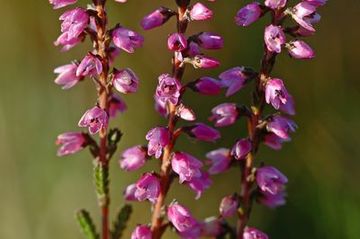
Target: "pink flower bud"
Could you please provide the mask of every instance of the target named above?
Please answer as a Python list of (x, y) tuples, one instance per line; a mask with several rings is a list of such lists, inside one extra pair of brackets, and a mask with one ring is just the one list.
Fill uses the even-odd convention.
[(248, 139), (242, 139), (238, 140), (232, 149), (231, 154), (238, 160), (240, 160), (245, 159), (249, 152), (251, 151), (252, 147), (251, 141)]
[(209, 174), (205, 172), (201, 172), (201, 176), (199, 177), (195, 177), (193, 178), (187, 183), (192, 190), (196, 193), (196, 195), (195, 199), (199, 199), (204, 191), (209, 188), (212, 183), (211, 178), (210, 180)]
[(262, 193), (270, 195), (276, 195), (284, 191), (284, 189), (285, 185), (288, 181), (287, 177), (278, 170), (276, 168), (269, 166), (263, 166), (265, 167), (258, 168), (256, 172), (256, 182)]
[(173, 203), (168, 207), (167, 211), (167, 215), (168, 219), (179, 232), (183, 232), (188, 231), (197, 226), (198, 226), (198, 222), (196, 220), (191, 214), (188, 209), (184, 207), (177, 203)]
[(177, 107), (176, 111), (176, 115), (181, 118), (187, 121), (192, 121), (196, 120), (196, 118), (195, 114), (192, 109), (182, 104), (181, 104)]
[(150, 156), (155, 155), (155, 158), (159, 158), (161, 156), (163, 148), (167, 146), (169, 144), (170, 140), (170, 134), (167, 128), (163, 127), (157, 127), (152, 129), (147, 133), (146, 138), (149, 141), (148, 146), (148, 155)]
[(165, 103), (169, 102), (172, 104), (176, 105), (180, 96), (181, 84), (178, 80), (172, 77), (168, 74), (164, 74), (160, 76), (159, 77), (159, 82), (156, 91), (155, 97), (156, 101), (164, 102)]
[(208, 219), (207, 217), (201, 225), (202, 230), (201, 235), (207, 237), (217, 237), (222, 231), (221, 221), (216, 217), (209, 217)]
[(50, 4), (52, 4), (54, 9), (58, 9), (66, 6), (71, 5), (77, 2), (77, 0), (49, 0)]
[(76, 72), (76, 76), (81, 77), (89, 76), (90, 77), (95, 77), (101, 74), (101, 73), (103, 69), (101, 61), (98, 56), (93, 54), (89, 52), (82, 60), (77, 68)]
[(56, 144), (62, 146), (58, 149), (57, 154), (59, 156), (64, 156), (68, 155), (73, 154), (83, 149), (86, 145), (86, 141), (84, 136), (83, 133), (79, 132), (67, 132), (58, 136), (56, 140)]
[(234, 94), (244, 87), (247, 82), (248, 79), (251, 78), (254, 73), (253, 71), (249, 69), (242, 66), (240, 67), (235, 67), (228, 70), (220, 74), (219, 77), (223, 86), (227, 88), (226, 96), (228, 97)]
[(282, 148), (282, 144), (288, 140), (283, 139), (279, 137), (275, 134), (273, 133), (269, 133), (264, 136), (264, 144), (271, 148), (275, 150), (280, 150)]
[(230, 167), (231, 159), (230, 154), (230, 150), (225, 148), (221, 148), (214, 150), (207, 153), (206, 156), (210, 161), (208, 162), (212, 165), (211, 166), (208, 171), (211, 174), (217, 174), (221, 173), (225, 171)]
[(137, 145), (139, 146), (134, 146), (125, 150), (122, 154), (121, 160), (119, 161), (120, 165), (121, 168), (127, 171), (132, 171), (136, 170), (140, 168), (145, 164), (146, 160), (146, 150), (144, 147)]
[(132, 233), (131, 235), (131, 239), (152, 239), (152, 234), (151, 230), (148, 226), (144, 225), (138, 225)]
[(168, 43), (167, 41), (168, 47), (168, 49), (172, 51), (181, 51), (187, 48), (187, 40), (184, 34), (180, 33), (172, 33), (168, 38)]
[(258, 202), (270, 208), (275, 208), (286, 204), (286, 198), (285, 200), (286, 195), (285, 192), (280, 192), (280, 193), (275, 195), (267, 194), (261, 194), (257, 199)]
[(239, 115), (239, 113), (236, 104), (232, 103), (224, 103), (217, 106), (212, 109), (212, 115), (209, 119), (210, 121), (214, 121), (216, 127), (223, 127), (228, 126), (234, 124), (237, 119)]
[(190, 8), (189, 16), (191, 20), (206, 20), (212, 18), (213, 14), (213, 12), (204, 5), (201, 3), (199, 2), (194, 5), (193, 5), (191, 9)]
[(191, 84), (189, 86), (195, 91), (205, 95), (216, 95), (220, 93), (221, 91), (221, 82), (217, 80), (210, 77), (202, 77), (200, 78)]
[(137, 200), (135, 196), (136, 186), (135, 182), (134, 184), (131, 184), (127, 186), (123, 194), (125, 199), (125, 200), (132, 201), (137, 201)]
[(243, 238), (244, 239), (268, 239), (268, 236), (264, 233), (257, 229), (256, 228), (246, 227), (244, 231)]
[(148, 200), (152, 203), (155, 203), (158, 196), (160, 192), (160, 182), (158, 178), (152, 174), (150, 173), (146, 173), (137, 181), (136, 186), (136, 190), (134, 194), (135, 198), (140, 201)]
[(118, 27), (112, 31), (112, 39), (115, 46), (129, 53), (134, 53), (135, 49), (141, 47), (143, 43), (144, 39), (142, 36), (135, 32), (131, 30), (127, 29), (123, 27)]
[(155, 98), (155, 102), (154, 107), (157, 112), (163, 117), (166, 118), (168, 115), (168, 110), (166, 104), (166, 102), (162, 101), (158, 98), (157, 97), (153, 97)]
[(265, 0), (265, 5), (270, 8), (273, 9), (279, 9), (285, 7), (285, 6), (287, 2), (287, 0)]
[(255, 2), (253, 2), (240, 9), (237, 13), (235, 19), (235, 21), (237, 25), (245, 27), (250, 25), (256, 21), (260, 18), (262, 14), (262, 10), (259, 3)]
[(280, 53), (282, 45), (285, 43), (286, 39), (285, 35), (283, 31), (279, 26), (270, 25), (265, 28), (264, 40), (268, 50), (271, 52), (273, 52)]
[(303, 41), (299, 40), (298, 40), (287, 43), (286, 45), (285, 45), (288, 49), (290, 56), (297, 59), (311, 59), (315, 57), (315, 54), (313, 50), (308, 44)]
[(130, 93), (134, 93), (136, 92), (138, 88), (139, 80), (138, 78), (132, 70), (128, 68), (121, 70), (114, 69), (114, 75), (113, 80), (112, 82), (116, 90), (120, 92), (125, 94)]
[(195, 57), (190, 59), (191, 60), (186, 60), (194, 66), (194, 68), (200, 68), (209, 69), (218, 67), (220, 64), (220, 63), (217, 59), (210, 57), (202, 55), (196, 55)]
[(278, 115), (272, 117), (271, 121), (267, 123), (267, 129), (268, 131), (273, 133), (279, 137), (285, 140), (289, 140), (291, 139), (289, 135), (290, 132), (294, 132), (296, 130), (297, 126), (294, 121), (285, 117)]
[(78, 123), (79, 127), (88, 127), (90, 134), (94, 134), (98, 133), (101, 129), (106, 129), (108, 125), (108, 117), (105, 111), (97, 106), (94, 107), (86, 111)]
[(267, 81), (265, 88), (265, 99), (267, 103), (272, 105), (275, 109), (279, 109), (281, 105), (285, 105), (287, 102), (289, 98), (289, 93), (288, 93), (282, 80), (280, 79), (275, 78)]
[(219, 131), (202, 123), (198, 123), (193, 126), (187, 127), (185, 132), (189, 134), (190, 136), (203, 141), (213, 142), (219, 139), (221, 136)]
[(205, 49), (219, 49), (223, 48), (224, 43), (223, 38), (219, 35), (215, 33), (207, 32), (203, 32), (196, 36), (196, 41), (199, 45), (201, 47)]
[(72, 87), (78, 83), (82, 78), (83, 77), (80, 77), (76, 76), (77, 65), (73, 63), (71, 64), (69, 64), (58, 67), (54, 70), (54, 73), (58, 74), (57, 78), (55, 79), (55, 83), (59, 85), (62, 85), (62, 89), (68, 89)]
[(119, 95), (112, 94), (110, 99), (109, 102), (109, 116), (111, 117), (115, 117), (118, 112), (122, 113), (122, 112), (126, 111), (127, 107), (125, 101), (124, 103), (123, 99), (118, 96)]
[(85, 9), (81, 8), (74, 8), (76, 9), (69, 10), (62, 14), (59, 19), (63, 21), (61, 25), (61, 31), (62, 33), (54, 43), (56, 46), (61, 45), (63, 46), (63, 50), (67, 50), (71, 48), (80, 42), (84, 39), (83, 33), (85, 29), (89, 23), (89, 17)]
[(224, 197), (221, 201), (219, 209), (221, 216), (227, 218), (225, 217), (230, 217), (234, 215), (235, 215), (236, 212), (238, 207), (238, 200), (236, 195), (231, 195)]
[(170, 9), (164, 7), (160, 7), (154, 11), (143, 18), (141, 22), (141, 25), (144, 30), (149, 30), (162, 25), (167, 22), (169, 18), (175, 15), (175, 13)]
[(307, 18), (314, 14), (316, 10), (316, 7), (313, 5), (307, 2), (301, 2), (298, 4), (289, 11), (289, 12), (294, 20), (301, 26), (307, 30), (311, 32), (315, 32), (315, 30), (311, 23)]
[(197, 159), (191, 155), (183, 152), (177, 152), (173, 154), (171, 162), (172, 167), (173, 171), (179, 175), (179, 182), (182, 183), (185, 181), (190, 181), (194, 178), (198, 178), (201, 177), (201, 173), (200, 169), (203, 165), (202, 162)]

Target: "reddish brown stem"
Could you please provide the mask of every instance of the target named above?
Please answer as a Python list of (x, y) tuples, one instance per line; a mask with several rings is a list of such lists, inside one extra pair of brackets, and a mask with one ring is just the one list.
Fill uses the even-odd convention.
[[(171, 135), (171, 140), (169, 144), (165, 147), (163, 155), (161, 161), (160, 180), (161, 184), (161, 189), (155, 205), (153, 210), (151, 227), (152, 233), (152, 239), (160, 239), (165, 231), (167, 224), (163, 224), (163, 208), (165, 204), (165, 200), (172, 180), (171, 177), (171, 154), (173, 150), (177, 137), (175, 129), (177, 120), (176, 113), (176, 105), (170, 104), (169, 102), (168, 108), (169, 112), (168, 121), (168, 128)], [(184, 15), (188, 3), (184, 5), (178, 4), (177, 29), (178, 33), (185, 33), (187, 26), (187, 20), (184, 19)], [(173, 75), (177, 80), (181, 81), (184, 71), (184, 66), (182, 66), (180, 61), (179, 61), (174, 54), (173, 63)]]

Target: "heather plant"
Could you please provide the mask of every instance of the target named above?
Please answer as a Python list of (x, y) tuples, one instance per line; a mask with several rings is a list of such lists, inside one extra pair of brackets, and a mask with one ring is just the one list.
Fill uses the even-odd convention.
[[(262, 143), (275, 150), (281, 149), (283, 143), (291, 140), (290, 135), (298, 127), (291, 118), (295, 113), (294, 99), (285, 86), (284, 80), (272, 75), (277, 55), (286, 50), (293, 59), (312, 59), (315, 54), (311, 47), (301, 39), (315, 34), (314, 24), (321, 18), (316, 9), (325, 4), (326, 0), (304, 0), (292, 7), (286, 0), (266, 0), (263, 4), (259, 2), (250, 3), (239, 10), (235, 17), (236, 24), (245, 28), (269, 13), (271, 21), (264, 29), (264, 51), (259, 70), (241, 66), (232, 67), (219, 75), (218, 79), (206, 76), (195, 79), (185, 79), (184, 74), (189, 65), (196, 69), (209, 69), (218, 67), (220, 63), (217, 59), (203, 54), (202, 50), (214, 50), (223, 48), (224, 42), (221, 36), (212, 32), (202, 32), (192, 35), (186, 33), (191, 22), (210, 20), (214, 12), (202, 3), (189, 0), (175, 0), (176, 9), (158, 7), (143, 18), (140, 24), (144, 30), (150, 30), (174, 20), (175, 30), (168, 35), (167, 47), (173, 54), (169, 72), (160, 74), (154, 96), (154, 108), (167, 122), (150, 129), (146, 135), (147, 145), (136, 145), (124, 150), (121, 154), (119, 165), (125, 171), (140, 170), (150, 159), (159, 162), (159, 167), (139, 176), (138, 180), (124, 189), (124, 198), (128, 201), (146, 201), (150, 205), (152, 215), (147, 224), (139, 224), (132, 232), (131, 239), (161, 239), (166, 230), (171, 229), (181, 238), (190, 239), (203, 237), (218, 238), (263, 239), (269, 238), (265, 233), (248, 224), (254, 202), (273, 208), (285, 204), (287, 177), (278, 169), (255, 157)], [(131, 54), (142, 45), (144, 39), (141, 35), (118, 24), (110, 28), (106, 10), (107, 0), (94, 0), (86, 8), (78, 7), (67, 11), (61, 15), (61, 34), (55, 42), (55, 46), (61, 46), (63, 51), (69, 50), (89, 37), (93, 46), (80, 61), (75, 61), (55, 69), (57, 76), (55, 83), (67, 90), (85, 79), (93, 81), (97, 94), (97, 100), (80, 118), (78, 126), (89, 129), (85, 132), (67, 132), (57, 136), (58, 156), (70, 155), (88, 147), (93, 158), (95, 187), (101, 214), (101, 234), (97, 230), (88, 212), (83, 209), (78, 211), (77, 218), (86, 238), (121, 238), (132, 210), (129, 205), (125, 205), (116, 216), (112, 229), (109, 225), (109, 162), (115, 153), (122, 134), (118, 128), (109, 129), (109, 121), (126, 110), (126, 104), (118, 94), (136, 93), (140, 80), (130, 68), (117, 69), (112, 64), (121, 50)], [(218, 95), (225, 89), (225, 96), (230, 97), (252, 83), (252, 105), (225, 102), (215, 107), (209, 120), (218, 128), (231, 126), (244, 117), (248, 135), (239, 138), (231, 148), (219, 148), (207, 153), (209, 167), (205, 168), (204, 162), (191, 154), (191, 149), (178, 149), (177, 140), (180, 136), (187, 136), (202, 141), (215, 143), (220, 137), (220, 132), (216, 129), (198, 121), (190, 104), (184, 101), (184, 94), (190, 90), (202, 95)], [(201, 220), (194, 217), (188, 208), (184, 207), (181, 202), (166, 197), (176, 181), (195, 192), (195, 199), (199, 199), (212, 182), (210, 175), (223, 173), (231, 167), (240, 167), (239, 192), (224, 196), (220, 203), (218, 215)], [(49, 0), (55, 9), (66, 7), (75, 4), (77, 0)], [(228, 219), (237, 215), (237, 225), (232, 225)], [(126, 0), (115, 1), (124, 4)]]
[[(109, 129), (109, 121), (125, 110), (127, 105), (117, 93), (129, 94), (137, 91), (139, 80), (135, 73), (129, 68), (118, 69), (113, 66), (114, 60), (121, 51), (132, 53), (143, 44), (143, 37), (135, 32), (117, 23), (110, 29), (106, 8), (106, 0), (94, 0), (85, 7), (77, 7), (66, 11), (60, 16), (61, 24), (61, 34), (53, 44), (61, 47), (63, 51), (67, 51), (84, 41), (88, 37), (92, 44), (92, 48), (85, 55), (82, 60), (73, 62), (59, 67), (54, 70), (57, 75), (55, 83), (66, 89), (73, 87), (83, 80), (89, 80), (93, 81), (97, 95), (96, 103), (85, 111), (78, 124), (79, 127), (87, 128), (89, 132), (67, 132), (59, 135), (56, 142), (60, 145), (57, 156), (63, 156), (75, 153), (86, 147), (90, 149), (93, 158), (94, 170), (94, 179), (99, 206), (101, 210), (101, 238), (106, 239), (120, 237), (131, 212), (131, 206), (125, 205), (120, 211), (111, 229), (109, 225), (109, 206), (110, 202), (109, 189), (109, 163), (116, 150), (122, 134), (118, 128)], [(77, 212), (76, 216), (85, 235), (89, 238), (100, 238), (88, 211), (82, 209)], [(49, 0), (55, 10), (75, 4), (77, 0)], [(126, 1), (117, 0), (121, 3)]]

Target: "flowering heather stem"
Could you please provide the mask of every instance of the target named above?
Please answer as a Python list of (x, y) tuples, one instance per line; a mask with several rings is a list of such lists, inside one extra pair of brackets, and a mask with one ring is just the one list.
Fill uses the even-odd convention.
[[(155, 205), (153, 210), (151, 227), (152, 233), (152, 238), (155, 239), (161, 238), (162, 235), (166, 228), (166, 226), (162, 225), (163, 220), (162, 213), (162, 208), (163, 208), (166, 196), (172, 180), (171, 177), (171, 154), (174, 146), (176, 142), (177, 137), (175, 129), (177, 119), (176, 118), (176, 105), (169, 103), (169, 108), (168, 129), (170, 133), (171, 137), (170, 143), (165, 147), (163, 155), (161, 161), (161, 170), (160, 177), (161, 189)], [(185, 11), (186, 11), (187, 4), (184, 6), (178, 6), (177, 29), (178, 33), (185, 33), (187, 26), (187, 21), (183, 21)], [(174, 52), (173, 65), (173, 77), (176, 78), (180, 83), (184, 72), (185, 65), (181, 65), (181, 62), (177, 58)]]

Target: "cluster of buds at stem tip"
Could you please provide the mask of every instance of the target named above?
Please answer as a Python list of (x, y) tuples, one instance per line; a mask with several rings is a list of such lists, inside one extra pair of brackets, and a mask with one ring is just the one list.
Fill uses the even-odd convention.
[[(251, 239), (259, 238), (268, 239), (267, 235), (255, 228), (248, 227), (246, 219), (248, 212), (249, 205), (241, 205), (253, 200), (272, 208), (285, 204), (285, 186), (288, 178), (273, 166), (264, 166), (264, 161), (256, 170), (254, 158), (261, 142), (274, 150), (282, 149), (282, 144), (291, 140), (290, 134), (296, 130), (297, 125), (291, 118), (295, 113), (295, 104), (294, 99), (285, 86), (285, 80), (270, 76), (275, 59), (283, 50), (287, 50), (289, 56), (295, 59), (311, 59), (316, 55), (311, 47), (301, 38), (310, 36), (315, 33), (314, 24), (320, 20), (320, 16), (317, 12), (317, 8), (325, 4), (327, 0), (303, 0), (294, 6), (289, 6), (288, 0), (266, 0), (262, 3), (255, 1), (246, 5), (238, 11), (235, 17), (235, 22), (238, 26), (247, 27), (251, 25), (268, 13), (271, 13), (271, 24), (265, 26), (264, 37), (265, 52), (261, 68), (258, 72), (242, 66), (232, 67), (219, 75), (219, 79), (201, 79), (189, 85), (190, 88), (204, 94), (221, 94), (219, 88), (226, 88), (226, 97), (230, 97), (245, 87), (251, 82), (256, 83), (253, 95), (253, 104), (249, 107), (233, 103), (223, 103), (213, 108), (209, 120), (213, 122), (216, 127), (222, 127), (231, 126), (244, 116), (249, 124), (249, 135), (236, 141), (232, 148), (221, 148), (211, 151), (206, 155), (210, 167), (208, 171), (211, 174), (223, 173), (233, 165), (240, 164), (244, 177), (242, 187), (250, 187), (240, 189), (247, 194), (225, 196), (220, 204), (220, 215), (224, 218), (238, 214), (243, 226), (238, 233), (238, 238)], [(271, 105), (273, 112), (266, 116), (261, 115), (265, 104)], [(249, 171), (245, 172), (248, 162), (251, 162)], [(195, 46), (192, 51), (197, 51)], [(290, 17), (290, 21), (285, 20)]]

